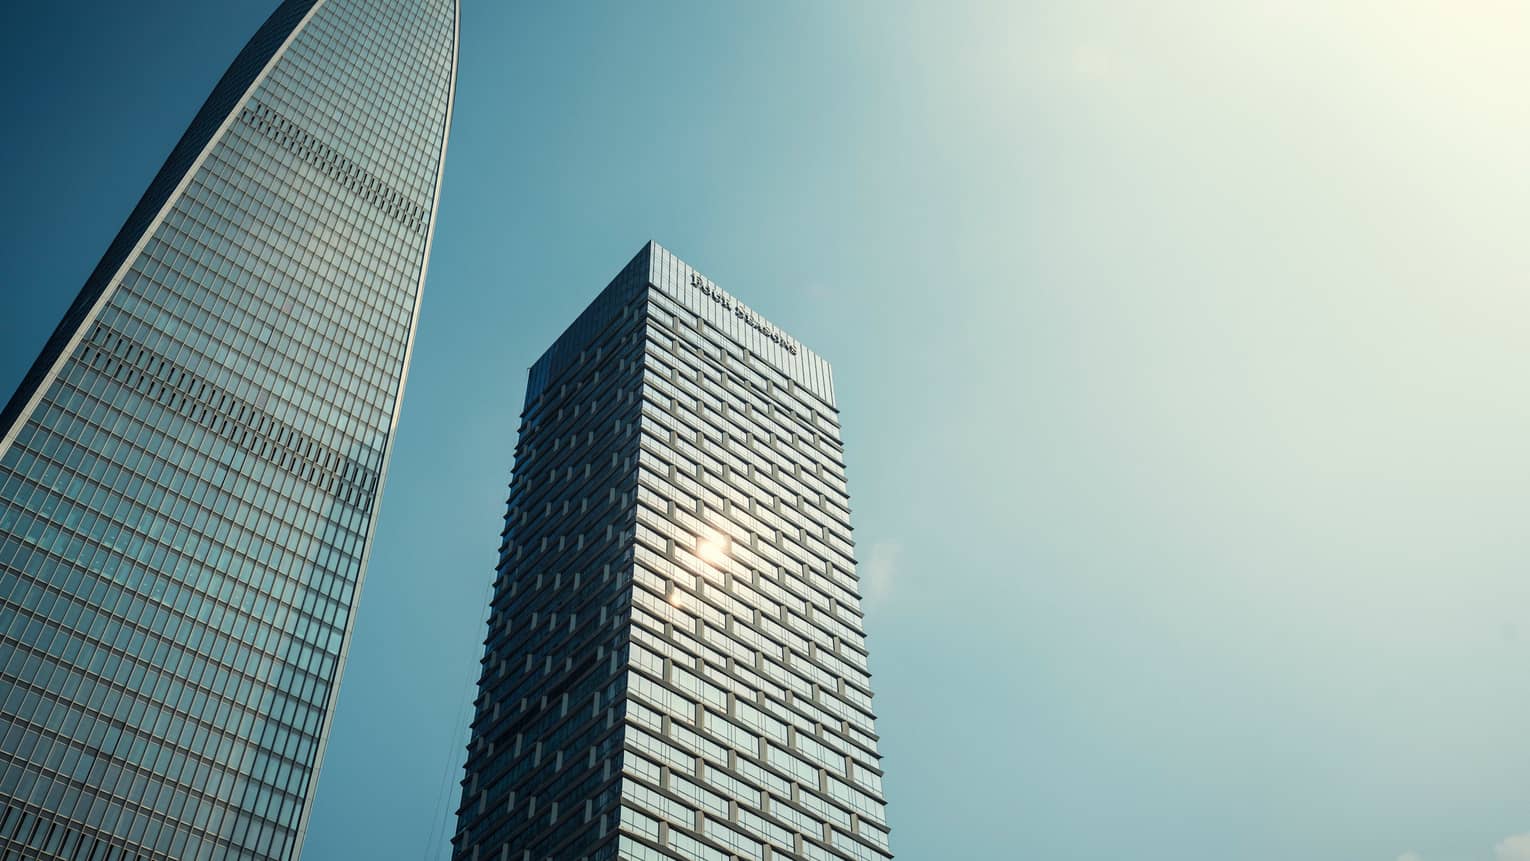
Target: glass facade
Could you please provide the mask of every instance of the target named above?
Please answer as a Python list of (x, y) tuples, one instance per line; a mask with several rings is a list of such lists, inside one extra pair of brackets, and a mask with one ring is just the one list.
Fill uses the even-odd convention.
[(797, 859), (874, 861), (890, 857), (837, 411), (828, 364), (656, 244), (649, 243), (532, 368), (516, 455), (453, 849), (457, 861), (542, 861), (546, 859)]
[(128, 220), (0, 417), (0, 860), (117, 861), (295, 859), (299, 854), (372, 534), (410, 353), (432, 232), (456, 69), (456, 0), (291, 0), (282, 4), (234, 60)]

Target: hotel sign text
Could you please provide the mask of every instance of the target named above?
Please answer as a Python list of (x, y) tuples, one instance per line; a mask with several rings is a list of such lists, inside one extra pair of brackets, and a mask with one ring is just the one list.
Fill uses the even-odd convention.
[(782, 332), (771, 325), (754, 312), (724, 292), (708, 283), (700, 274), (692, 273), (691, 284), (707, 297), (750, 327), (758, 331), (766, 338), (776, 343), (795, 356), (800, 350), (796, 343)]

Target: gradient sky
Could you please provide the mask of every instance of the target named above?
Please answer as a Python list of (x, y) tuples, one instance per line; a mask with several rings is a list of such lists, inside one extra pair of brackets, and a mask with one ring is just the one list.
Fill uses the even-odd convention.
[[(629, 3), (536, 4), (464, 0), (460, 78), (436, 241), (399, 437), (304, 859), (436, 859), (445, 857), (526, 368), (646, 239), (656, 239), (834, 363), (844, 425), (895, 850), (902, 859), (1131, 859), (1141, 861), (1527, 861), (1530, 780), (1530, 8), (1516, 0), (1327, 2)], [(14, 386), (211, 86), (275, 0), (121, 2), (18, 4), (0, 35), (0, 388)]]

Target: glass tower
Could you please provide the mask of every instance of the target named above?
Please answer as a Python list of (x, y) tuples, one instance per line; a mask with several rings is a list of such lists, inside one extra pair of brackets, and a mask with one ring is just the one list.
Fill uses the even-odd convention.
[(531, 369), (506, 516), (454, 848), (457, 861), (534, 861), (576, 859), (857, 859), (890, 859), (837, 411), (828, 364), (662, 248), (650, 242)]
[(411, 347), (434, 222), (456, 68), (457, 0), (287, 0), (236, 57), (169, 156), (0, 416), (0, 859), (142, 861), (296, 859), (301, 846), (373, 530)]

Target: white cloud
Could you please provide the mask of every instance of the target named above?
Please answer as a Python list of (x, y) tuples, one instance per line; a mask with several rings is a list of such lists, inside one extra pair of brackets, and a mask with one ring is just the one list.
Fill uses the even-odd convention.
[(1530, 833), (1508, 837), (1495, 847), (1496, 861), (1530, 861)]
[[(1495, 848), (1494, 861), (1530, 861), (1530, 833), (1526, 833), (1509, 837), (1497, 844)], [(1415, 851), (1409, 851), (1397, 857), (1396, 861), (1424, 861), (1423, 856)]]
[(868, 603), (881, 601), (888, 597), (893, 587), (895, 578), (896, 562), (901, 550), (901, 545), (891, 542), (879, 542), (872, 545), (860, 567), (861, 582), (865, 598)]

